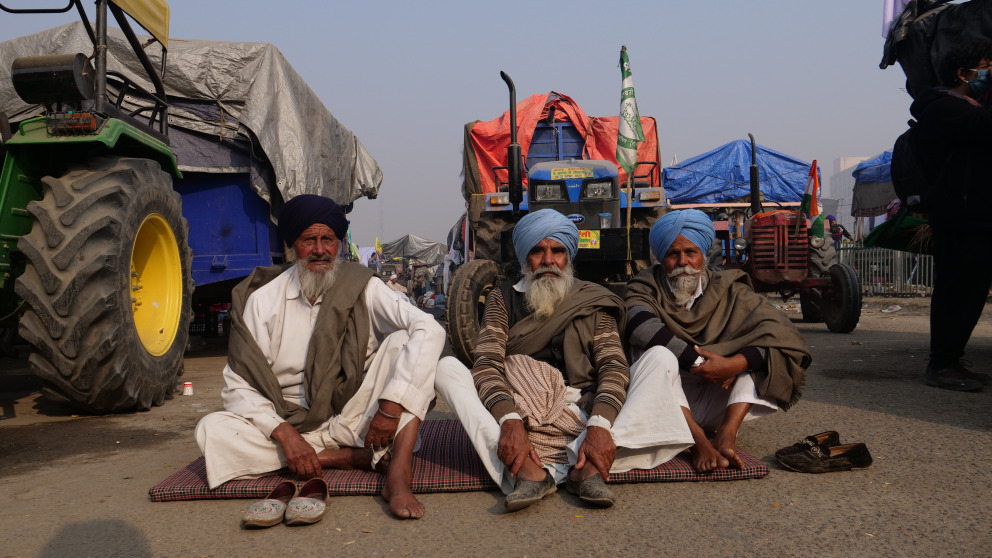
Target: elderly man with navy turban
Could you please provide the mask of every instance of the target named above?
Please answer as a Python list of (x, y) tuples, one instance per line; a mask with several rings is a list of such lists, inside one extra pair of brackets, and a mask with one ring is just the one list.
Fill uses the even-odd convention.
[(511, 511), (521, 510), (555, 491), (560, 482), (585, 502), (605, 508), (614, 504), (617, 496), (604, 484), (611, 472), (654, 467), (691, 445), (691, 436), (666, 378), (629, 369), (621, 342), (620, 326), (626, 320), (623, 301), (604, 287), (575, 278), (571, 266), (578, 250), (578, 231), (574, 223), (557, 211), (546, 209), (527, 214), (513, 229), (513, 243), (524, 277), (501, 284), (488, 295), (471, 371), (451, 356), (439, 362), (435, 386), (460, 419), (490, 475), (506, 494), (506, 508)]
[(696, 443), (691, 451), (695, 470), (702, 472), (724, 467), (743, 467), (735, 447), (739, 427), (746, 420), (768, 415), (778, 409), (786, 410), (799, 400), (811, 358), (804, 339), (786, 316), (752, 288), (749, 277), (739, 269), (715, 272), (705, 268), (706, 254), (715, 239), (715, 229), (705, 213), (693, 209), (669, 212), (654, 224), (649, 236), (652, 251), (660, 263), (637, 274), (628, 284), (625, 299), (628, 312), (626, 332), (635, 366), (647, 361), (654, 370), (677, 371), (681, 379), (680, 406)]
[[(300, 195), (286, 202), (279, 215), (279, 231), (288, 248), (289, 266), (258, 268), (232, 291), (232, 326), (222, 398), (225, 410), (205, 416), (197, 426), (196, 439), (205, 457), (208, 484), (212, 490), (228, 480), (260, 476), (286, 467), (301, 479), (321, 476), (324, 469), (368, 469), (387, 474), (382, 494), (398, 518), (419, 518), (425, 511), (410, 489), (412, 457), (419, 425), (435, 395), (433, 387), (436, 364), (444, 345), (444, 332), (434, 319), (409, 304), (364, 266), (337, 258), (349, 227), (343, 210), (333, 200), (315, 195)], [(287, 506), (275, 495), (250, 507), (244, 519), (246, 526), (270, 526), (280, 521)], [(310, 522), (320, 518), (323, 502), (318, 498), (300, 499)]]

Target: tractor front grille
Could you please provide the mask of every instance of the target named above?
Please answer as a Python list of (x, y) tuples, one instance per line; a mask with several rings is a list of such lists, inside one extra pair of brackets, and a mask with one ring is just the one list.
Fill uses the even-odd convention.
[[(797, 212), (784, 210), (755, 215), (751, 222), (751, 265), (755, 279), (764, 283), (799, 282), (805, 280), (808, 274), (807, 260), (808, 255), (807, 227), (805, 218), (800, 219)], [(796, 228), (797, 220), (799, 224), (798, 232)]]

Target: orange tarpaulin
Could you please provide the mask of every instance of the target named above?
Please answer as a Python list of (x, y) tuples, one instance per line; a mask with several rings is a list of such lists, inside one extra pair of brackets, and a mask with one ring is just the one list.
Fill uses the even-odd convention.
[[(568, 96), (553, 91), (547, 94), (535, 94), (517, 104), (517, 139), (523, 154), (527, 153), (537, 124), (547, 117), (549, 107), (555, 106), (555, 120), (559, 122), (571, 122), (585, 140), (584, 158), (605, 160), (617, 164), (615, 153), (618, 129), (618, 116), (606, 117), (588, 117), (580, 107)], [(510, 140), (510, 117), (508, 109), (497, 119), (486, 122), (477, 121), (466, 125), (464, 158), (465, 172), (465, 193), (466, 200), (473, 194), (495, 193), (497, 189), (492, 169), (507, 165), (506, 155)], [(652, 117), (641, 117), (642, 125), (646, 140), (638, 144), (638, 160), (658, 163), (660, 158), (658, 148), (656, 121)], [(660, 163), (652, 170), (654, 185), (660, 185)], [(621, 182), (626, 181), (626, 173), (619, 168)], [(643, 166), (636, 174), (643, 174), (647, 171)]]

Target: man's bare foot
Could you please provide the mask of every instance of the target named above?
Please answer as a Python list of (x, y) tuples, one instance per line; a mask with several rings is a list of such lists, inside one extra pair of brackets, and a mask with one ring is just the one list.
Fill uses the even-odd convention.
[(725, 466), (739, 469), (743, 469), (744, 465), (742, 459), (736, 454), (736, 433), (732, 436), (724, 436), (719, 431), (713, 440), (713, 445), (718, 452), (729, 462)]
[(730, 465), (730, 461), (721, 452), (717, 450), (709, 440), (704, 439), (698, 441), (690, 450), (694, 469), (699, 473), (706, 473), (718, 468), (725, 468)]
[(424, 516), (425, 510), (424, 506), (415, 498), (410, 488), (409, 484), (404, 482), (403, 478), (393, 478), (387, 474), (386, 482), (381, 493), (382, 496), (389, 504), (390, 511), (398, 518), (403, 519), (418, 519)]

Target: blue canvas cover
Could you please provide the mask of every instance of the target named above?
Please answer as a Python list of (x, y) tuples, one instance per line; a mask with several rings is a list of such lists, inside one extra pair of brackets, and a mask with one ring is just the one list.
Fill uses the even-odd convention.
[[(663, 169), (663, 183), (666, 194), (673, 205), (682, 204), (719, 203), (737, 200), (750, 194), (751, 141), (747, 140), (738, 140), (726, 144), (711, 151)], [(800, 202), (804, 193), (811, 164), (757, 144), (756, 151), (760, 188), (766, 202)]]
[(887, 151), (874, 158), (860, 163), (856, 166), (852, 174), (857, 184), (866, 183), (877, 183), (892, 182), (891, 170), (892, 153)]

